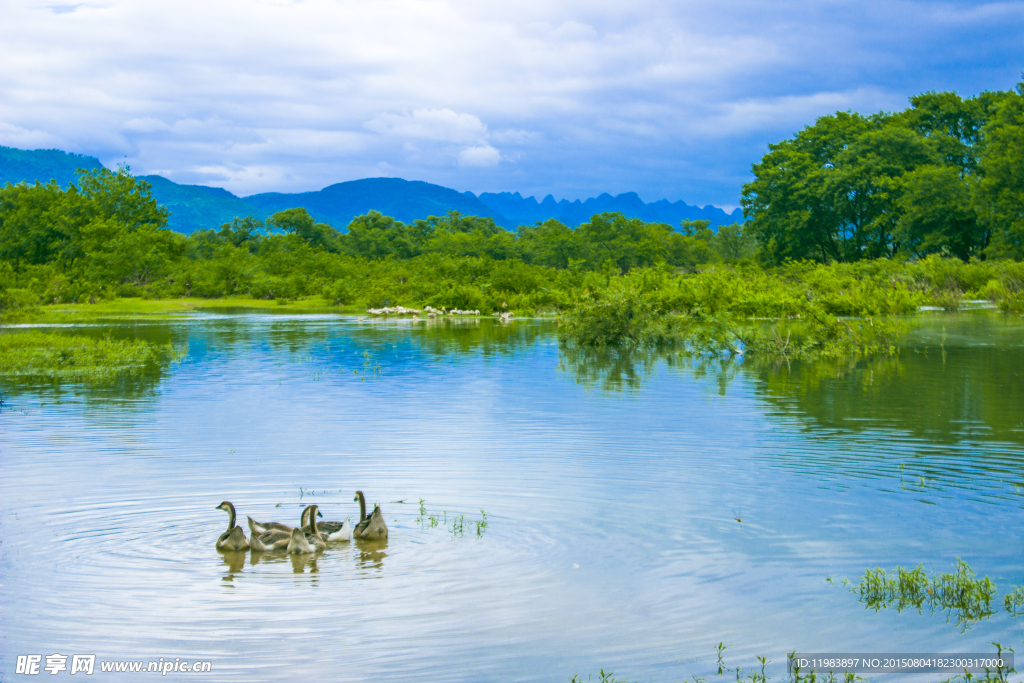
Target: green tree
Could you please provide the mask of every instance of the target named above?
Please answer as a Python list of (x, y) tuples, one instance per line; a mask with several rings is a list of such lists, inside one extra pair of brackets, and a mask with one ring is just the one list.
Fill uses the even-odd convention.
[(580, 242), (582, 255), (592, 267), (611, 260), (622, 272), (637, 267), (646, 266), (665, 261), (668, 253), (668, 242), (673, 228), (665, 224), (646, 223), (639, 219), (626, 218), (621, 212), (594, 214), (589, 221), (579, 226), (575, 232)]
[(917, 132), (888, 124), (877, 130), (870, 130), (860, 135), (845, 149), (837, 155), (833, 167), (827, 173), (823, 187), (827, 205), (831, 208), (834, 238), (840, 247), (841, 258), (848, 261), (893, 256), (899, 248), (894, 238), (899, 218), (899, 208), (903, 187), (902, 176), (920, 166), (938, 162), (939, 158), (932, 144)]
[[(954, 93), (926, 93), (911, 99), (912, 107), (898, 114), (879, 114), (868, 117), (841, 112), (821, 118), (789, 140), (770, 145), (770, 150), (754, 168), (755, 180), (744, 185), (742, 202), (763, 261), (777, 264), (789, 259), (811, 259), (822, 262), (890, 257), (902, 252), (919, 257), (932, 253), (946, 253), (966, 259), (983, 254), (995, 229), (992, 221), (1005, 224), (989, 199), (987, 216), (973, 196), (975, 186), (998, 195), (994, 182), (986, 179), (986, 167), (999, 168), (988, 150), (996, 149), (987, 141), (999, 126), (989, 123), (997, 112), (1006, 112), (1008, 93), (988, 92), (964, 100)], [(1001, 177), (1011, 179), (1014, 172), (1007, 170)]]
[(397, 258), (411, 258), (421, 253), (425, 235), (420, 231), (415, 231), (400, 221), (376, 211), (371, 211), (364, 215), (355, 217), (348, 225), (348, 231), (342, 240), (343, 249), (350, 254), (377, 259), (393, 256)]
[(769, 152), (753, 168), (755, 180), (743, 186), (741, 202), (745, 216), (751, 219), (750, 229), (761, 246), (761, 258), (770, 263), (780, 263), (788, 259), (810, 259), (822, 262), (847, 259), (849, 232), (834, 204), (840, 183), (831, 177), (840, 162), (840, 158), (861, 135), (881, 127), (882, 119), (878, 117), (867, 118), (857, 114), (839, 112), (834, 115), (819, 118), (814, 125), (806, 127), (792, 139), (769, 145)]
[(235, 247), (244, 247), (251, 252), (256, 252), (259, 248), (261, 239), (266, 231), (264, 222), (250, 215), (242, 218), (236, 217), (229, 223), (222, 224), (217, 234), (221, 243), (228, 243)]
[(14, 185), (7, 183), (0, 191), (0, 259), (8, 262), (19, 272), (25, 265), (40, 265), (54, 262), (63, 256), (73, 259), (76, 250), (73, 246), (75, 232), (72, 222), (76, 209), (77, 189), (73, 187), (66, 192), (54, 182), (31, 185), (24, 183)]
[(1024, 258), (1024, 83), (1019, 83), (1015, 92), (1001, 101), (995, 114), (985, 127), (983, 149), (979, 164), (982, 176), (977, 188), (975, 205), (981, 222), (992, 233), (991, 248), (993, 255), (1019, 259)]
[(78, 172), (78, 185), (71, 184), (65, 191), (54, 183), (7, 185), (0, 191), (0, 256), (18, 268), (25, 264), (37, 265), (52, 263), (73, 278), (99, 283), (118, 282), (144, 284), (166, 271), (184, 253), (184, 237), (164, 229), (169, 213), (152, 198), (149, 184), (132, 177), (129, 167), (123, 166), (114, 172), (104, 168)]
[(531, 226), (518, 226), (516, 240), (523, 259), (531, 263), (559, 268), (567, 268), (571, 261), (579, 261), (581, 257), (581, 246), (573, 230), (556, 219), (549, 219)]
[(150, 185), (132, 176), (127, 166), (122, 166), (115, 172), (102, 168), (91, 171), (78, 171), (79, 199), (82, 221), (77, 225), (76, 241), (81, 257), (79, 273), (94, 283), (119, 282), (137, 285), (146, 284), (167, 273), (173, 264), (181, 258), (185, 249), (185, 237), (165, 229), (169, 212), (152, 198)]
[(268, 226), (277, 228), (289, 233), (295, 234), (312, 247), (335, 253), (341, 251), (340, 240), (341, 234), (327, 223), (317, 223), (305, 208), (293, 208), (271, 215), (267, 222)]
[(756, 254), (757, 248), (756, 239), (743, 223), (732, 223), (734, 224), (719, 227), (711, 243), (714, 250), (723, 261), (730, 262), (753, 258)]
[(902, 195), (899, 200), (899, 221), (894, 234), (904, 250), (919, 258), (935, 253), (954, 256), (966, 261), (973, 256), (980, 255), (988, 244), (989, 233), (979, 223), (973, 208), (970, 187), (961, 179), (957, 168), (950, 166), (925, 165), (903, 176)]
[(930, 92), (909, 98), (913, 107), (897, 115), (900, 121), (913, 130), (934, 141), (946, 164), (957, 168), (962, 178), (973, 174), (977, 171), (984, 126), (998, 108), (999, 104), (1008, 94), (1004, 92), (984, 92), (973, 98), (963, 99), (954, 92)]

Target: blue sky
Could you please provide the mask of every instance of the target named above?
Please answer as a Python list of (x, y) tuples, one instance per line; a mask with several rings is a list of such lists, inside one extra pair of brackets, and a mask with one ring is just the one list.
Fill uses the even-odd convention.
[(1024, 2), (909, 2), (904, 0), (667, 2), (579, 0), (464, 1), (460, 0), (105, 0), (77, 3), (0, 0), (0, 144), (24, 148), (55, 148), (98, 156), (107, 165), (128, 162), (136, 174), (158, 173), (178, 182), (223, 186), (239, 194), (317, 189), (334, 182), (382, 175), (424, 180), (463, 190), (504, 191), (571, 199), (636, 190), (646, 202), (663, 198), (732, 207), (766, 147), (836, 109), (868, 112), (903, 109), (911, 95), (930, 90), (954, 90), (964, 95), (1013, 88), (1024, 70)]

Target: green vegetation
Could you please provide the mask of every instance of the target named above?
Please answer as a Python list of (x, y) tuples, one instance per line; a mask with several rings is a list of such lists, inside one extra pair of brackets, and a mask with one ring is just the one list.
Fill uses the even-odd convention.
[[(428, 514), (424, 499), (419, 499), (419, 511), (415, 521), (423, 528), (433, 528), (443, 525), (447, 527), (452, 539), (464, 537), (467, 526), (467, 522), (464, 513), (449, 519), (446, 511), (442, 511), (442, 515)], [(475, 526), (476, 538), (482, 538), (488, 526), (488, 512), (481, 510), (481, 520), (468, 520), (468, 525)]]
[(1020, 616), (1024, 615), (1024, 586), (1017, 586), (1009, 593), (1004, 596), (1004, 606), (1007, 612), (1015, 616)]
[[(868, 569), (859, 584), (843, 582), (867, 607), (876, 611), (891, 608), (899, 612), (912, 607), (920, 612), (926, 607), (932, 612), (945, 611), (948, 619), (954, 616), (961, 631), (966, 631), (974, 624), (995, 614), (998, 608), (993, 608), (992, 604), (997, 592), (995, 584), (987, 577), (979, 578), (967, 563), (958, 557), (952, 572), (928, 576), (921, 564), (910, 570), (897, 567), (892, 574), (881, 568)], [(1017, 587), (1004, 597), (1005, 610), (1015, 617), (1024, 603), (1024, 589)]]
[(761, 246), (760, 256), (765, 263), (782, 263), (788, 259), (808, 259), (823, 262), (889, 258), (921, 258), (936, 253), (966, 260), (975, 257), (1024, 258), (1024, 86), (1021, 82), (1015, 91), (985, 93), (964, 100), (954, 93), (926, 93), (911, 99), (911, 109), (868, 116), (843, 112), (823, 117), (790, 139), (770, 146), (771, 151), (753, 168), (756, 179), (744, 186), (742, 202), (746, 216), (752, 219), (748, 227)]
[(97, 339), (85, 336), (34, 332), (0, 333), (0, 379), (37, 379), (78, 382), (105, 382), (120, 376), (138, 375), (172, 361), (181, 361), (186, 350), (169, 344), (160, 345), (142, 340), (116, 340), (108, 338)]

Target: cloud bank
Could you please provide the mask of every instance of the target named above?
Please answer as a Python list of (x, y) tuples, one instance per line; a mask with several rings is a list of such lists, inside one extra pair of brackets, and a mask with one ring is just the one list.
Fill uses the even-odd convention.
[(108, 164), (127, 162), (137, 173), (160, 173), (178, 182), (220, 185), (241, 194), (272, 190), (301, 191), (362, 177), (396, 176), (476, 191), (510, 191), (573, 198), (637, 190), (645, 200), (665, 199), (734, 206), (751, 167), (771, 142), (788, 136), (821, 115), (847, 109), (866, 112), (904, 108), (908, 96), (928, 90), (954, 89), (966, 95), (1015, 85), (1023, 69), (1024, 2), (814, 1), (632, 2), (562, 0), (478, 3), (467, 0), (226, 0), (106, 0), (66, 5), (5, 0), (0, 35), (0, 144), (26, 148), (51, 147), (95, 155)]

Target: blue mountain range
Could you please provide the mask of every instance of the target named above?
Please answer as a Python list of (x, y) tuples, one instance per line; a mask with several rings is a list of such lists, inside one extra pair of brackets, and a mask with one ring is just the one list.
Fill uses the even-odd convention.
[[(682, 220), (709, 220), (714, 227), (743, 220), (739, 208), (731, 213), (710, 205), (701, 207), (663, 200), (645, 204), (634, 192), (612, 196), (606, 193), (583, 201), (555, 200), (550, 194), (539, 202), (533, 197), (524, 198), (518, 193), (482, 193), (462, 192), (421, 181), (409, 181), (397, 178), (373, 178), (337, 183), (315, 192), (295, 193), (265, 193), (240, 197), (222, 188), (179, 184), (158, 175), (139, 176), (151, 184), (154, 198), (170, 210), (169, 227), (185, 234), (204, 228), (216, 228), (236, 217), (253, 216), (262, 220), (273, 213), (291, 208), (304, 207), (316, 219), (343, 230), (354, 217), (375, 210), (406, 223), (455, 210), (464, 215), (491, 217), (500, 225), (510, 229), (522, 224), (530, 224), (554, 218), (573, 228), (587, 221), (593, 214), (603, 212), (623, 212), (627, 217), (676, 225)], [(0, 146), (0, 184), (54, 180), (63, 186), (74, 181), (76, 170), (103, 167), (97, 158), (51, 150), (23, 150)]]

